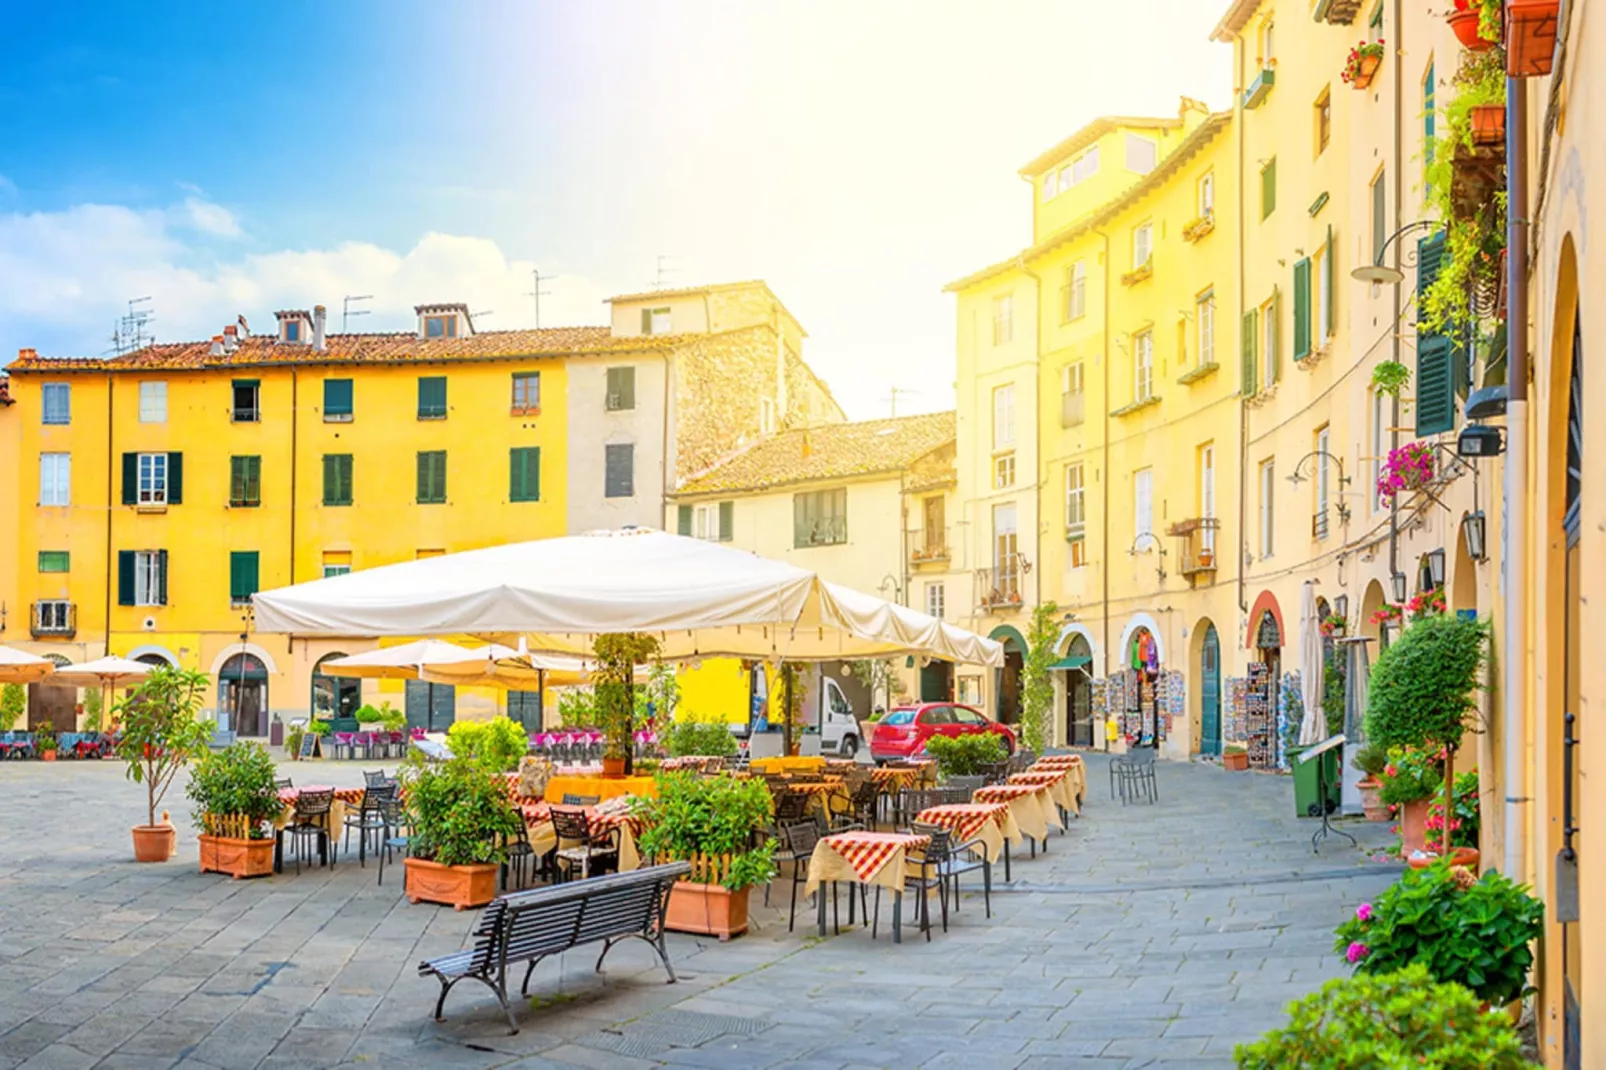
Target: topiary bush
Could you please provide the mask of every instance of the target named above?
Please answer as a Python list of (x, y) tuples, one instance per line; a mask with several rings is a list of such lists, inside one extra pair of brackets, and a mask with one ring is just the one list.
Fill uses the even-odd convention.
[(925, 744), (926, 751), (937, 762), (939, 773), (942, 777), (978, 775), (986, 767), (1006, 760), (1008, 756), (1007, 748), (997, 734), (990, 732), (976, 732), (955, 736), (933, 735)]
[(1426, 745), (1459, 748), (1469, 715), (1475, 711), (1489, 628), (1488, 623), (1449, 615), (1429, 615), (1414, 621), (1379, 657), (1370, 679), (1365, 729), (1368, 740), (1385, 748)]
[(1502, 1013), (1481, 1011), (1478, 997), (1459, 984), (1436, 982), (1422, 965), (1396, 971), (1330, 981), (1317, 993), (1290, 1004), (1288, 1026), (1266, 1034), (1260, 1041), (1236, 1048), (1235, 1061), (1239, 1070), (1358, 1070), (1363, 1067), (1384, 1070), (1429, 1067), (1439, 1070), (1525, 1070), (1532, 1066), (1522, 1055), (1520, 1039)]

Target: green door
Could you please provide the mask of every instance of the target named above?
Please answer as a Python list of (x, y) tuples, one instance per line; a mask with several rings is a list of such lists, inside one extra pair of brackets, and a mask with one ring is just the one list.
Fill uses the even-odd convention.
[(1201, 653), (1201, 755), (1219, 756), (1222, 748), (1221, 733), (1221, 690), (1219, 638), (1214, 625), (1209, 624), (1205, 633)]

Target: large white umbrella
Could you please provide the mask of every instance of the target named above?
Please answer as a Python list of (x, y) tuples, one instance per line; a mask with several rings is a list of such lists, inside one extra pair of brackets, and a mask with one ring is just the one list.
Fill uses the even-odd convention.
[(102, 694), (101, 716), (103, 725), (109, 713), (109, 693), (113, 690), (140, 681), (152, 671), (153, 666), (146, 663), (109, 655), (90, 662), (69, 665), (57, 668), (52, 681), (85, 688), (100, 687)]
[(453, 664), (461, 662), (482, 663), (488, 658), (512, 656), (516, 651), (508, 647), (467, 648), (439, 639), (425, 639), (330, 660), (319, 664), (319, 672), (330, 676), (371, 679), (419, 679), (424, 666)]
[(440, 639), (427, 639), (322, 662), (318, 671), (333, 676), (353, 678), (415, 680), (458, 686), (486, 686), (514, 690), (534, 689), (544, 685), (563, 685), (581, 683), (589, 676), (587, 664), (580, 658), (521, 656), (517, 649), (495, 643), (469, 649)]
[(1328, 736), (1322, 703), (1325, 681), (1323, 646), (1313, 581), (1306, 581), (1302, 587), (1300, 616), (1301, 688), (1304, 710), (1299, 736), (1299, 744), (1308, 746), (1319, 742)]
[(16, 683), (21, 684), (37, 682), (55, 671), (55, 666), (50, 660), (5, 646), (0, 646), (0, 684)]
[(618, 631), (653, 634), (665, 660), (728, 656), (797, 661), (817, 661), (913, 654), (1002, 665), (1002, 646), (878, 598), (829, 584), (808, 570), (713, 543), (646, 529), (625, 529), (486, 548), (361, 571), (254, 595), (255, 618), (258, 630), (308, 636), (415, 635), (523, 636), (531, 653), (588, 656), (594, 636)]

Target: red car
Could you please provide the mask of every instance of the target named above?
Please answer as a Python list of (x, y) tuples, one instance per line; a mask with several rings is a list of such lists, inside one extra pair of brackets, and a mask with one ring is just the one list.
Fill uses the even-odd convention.
[(1011, 728), (990, 719), (971, 707), (948, 703), (925, 703), (916, 706), (898, 707), (887, 712), (875, 725), (870, 744), (871, 757), (878, 764), (891, 760), (906, 759), (921, 754), (929, 737), (939, 734), (953, 736), (972, 733), (989, 732), (1000, 736), (1008, 753), (1014, 754), (1017, 739)]

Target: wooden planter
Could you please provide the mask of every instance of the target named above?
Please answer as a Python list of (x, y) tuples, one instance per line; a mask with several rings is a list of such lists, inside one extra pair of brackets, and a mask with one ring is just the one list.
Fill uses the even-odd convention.
[(715, 936), (722, 942), (747, 931), (749, 888), (732, 892), (721, 885), (676, 882), (670, 897), (665, 925), (670, 931)]
[(199, 847), (199, 869), (201, 873), (212, 872), (227, 874), (237, 879), (271, 875), (273, 865), (274, 843), (273, 839), (239, 839), (203, 834), (198, 837)]
[(1352, 89), (1363, 90), (1370, 86), (1382, 62), (1382, 55), (1365, 55), (1359, 58), (1357, 67), (1349, 82)]
[(1457, 10), (1449, 13), (1447, 20), (1460, 43), (1470, 51), (1477, 52), (1486, 51), (1496, 43), (1481, 36), (1479, 31), (1480, 13), (1476, 10)]
[(1246, 771), (1248, 767), (1248, 757), (1247, 752), (1224, 752), (1222, 756), (1222, 764), (1224, 769), (1230, 772), (1239, 772)]
[(166, 862), (176, 851), (176, 831), (173, 826), (164, 824), (153, 826), (136, 826), (132, 828), (135, 861), (143, 863)]
[(1472, 142), (1479, 146), (1503, 146), (1505, 142), (1505, 108), (1501, 105), (1480, 105), (1472, 108), (1470, 113)]
[(405, 894), (411, 903), (428, 902), (451, 906), (457, 910), (483, 906), (495, 899), (498, 868), (495, 864), (478, 864), (458, 866), (447, 866), (431, 861), (409, 857), (405, 859)]
[(1557, 33), (1559, 0), (1507, 0), (1504, 34), (1506, 43), (1506, 72), (1512, 77), (1533, 77), (1551, 74)]

